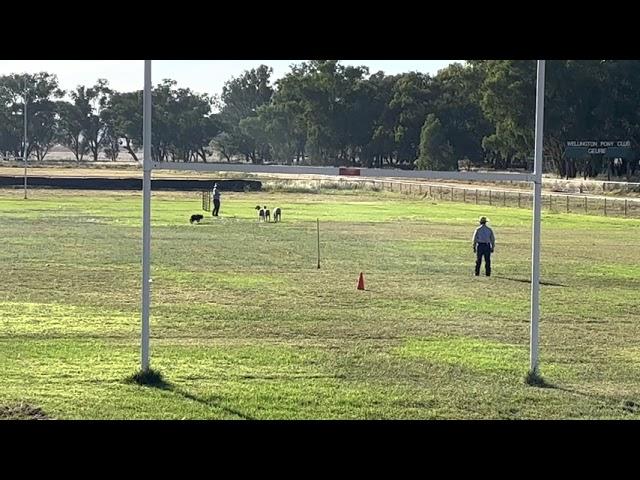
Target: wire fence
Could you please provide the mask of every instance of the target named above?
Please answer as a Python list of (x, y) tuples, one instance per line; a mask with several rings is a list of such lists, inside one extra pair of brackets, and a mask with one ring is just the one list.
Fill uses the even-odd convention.
[[(358, 188), (379, 191), (391, 191), (414, 196), (418, 196), (438, 201), (447, 201), (470, 204), (529, 209), (533, 206), (533, 193), (528, 191), (493, 189), (489, 187), (472, 188), (464, 186), (441, 185), (423, 182), (410, 182), (392, 179), (378, 180), (359, 179), (321, 180), (306, 180), (306, 187), (300, 187), (301, 191), (309, 188), (316, 189), (322, 188), (349, 189)], [(640, 199), (620, 198), (579, 194), (564, 194), (555, 192), (542, 194), (542, 209), (556, 213), (566, 213), (635, 218), (640, 218)], [(282, 181), (288, 189), (299, 182), (289, 180)]]
[[(356, 188), (369, 189), (378, 191), (383, 190), (427, 198), (438, 201), (447, 201), (480, 205), (498, 206), (528, 209), (532, 209), (533, 197), (532, 191), (518, 190), (494, 189), (486, 185), (478, 188), (394, 179), (370, 179), (360, 178), (320, 179), (316, 178), (303, 179), (281, 178), (266, 179), (262, 182), (291, 191), (296, 189), (298, 184), (300, 192), (322, 188), (352, 189)], [(640, 199), (598, 195), (581, 194), (577, 193), (573, 194), (553, 192), (542, 194), (542, 209), (556, 213), (567, 213), (634, 218), (640, 218)], [(203, 208), (207, 208), (206, 201), (203, 195)], [(23, 186), (15, 185), (16, 189)]]
[[(474, 204), (479, 205), (499, 206), (532, 209), (533, 193), (503, 190), (494, 190), (486, 187), (478, 188), (459, 187), (408, 182), (374, 180), (366, 182), (374, 189), (380, 189), (421, 196), (435, 200)], [(601, 196), (595, 196), (572, 194), (550, 193), (542, 195), (542, 208), (555, 213), (571, 213), (607, 216), (617, 216), (633, 218), (640, 218), (640, 199), (617, 198)]]

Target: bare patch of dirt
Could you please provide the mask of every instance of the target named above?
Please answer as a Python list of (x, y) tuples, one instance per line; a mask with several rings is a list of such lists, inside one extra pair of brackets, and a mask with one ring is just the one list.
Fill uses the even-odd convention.
[(9, 405), (0, 405), (0, 420), (49, 420), (52, 418), (40, 408), (26, 403), (19, 403), (21, 404)]

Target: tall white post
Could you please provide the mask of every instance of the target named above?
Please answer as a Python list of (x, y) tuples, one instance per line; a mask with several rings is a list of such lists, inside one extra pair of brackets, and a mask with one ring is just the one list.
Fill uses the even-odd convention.
[(531, 312), (530, 335), (530, 372), (537, 375), (539, 363), (539, 307), (540, 269), (541, 206), (542, 198), (541, 194), (542, 178), (544, 102), (545, 60), (538, 60), (537, 67), (536, 105), (535, 122), (534, 182), (532, 244), (532, 266), (531, 289)]
[(143, 244), (142, 273), (142, 322), (141, 345), (141, 369), (144, 373), (149, 370), (149, 321), (150, 299), (150, 264), (151, 242), (151, 171), (152, 167), (151, 150), (151, 119), (152, 109), (151, 86), (151, 60), (144, 60), (143, 125)]
[(27, 199), (27, 151), (28, 139), (27, 134), (28, 130), (27, 125), (28, 125), (27, 120), (27, 102), (26, 87), (25, 85), (24, 102), (24, 148), (23, 152), (24, 168), (24, 199)]

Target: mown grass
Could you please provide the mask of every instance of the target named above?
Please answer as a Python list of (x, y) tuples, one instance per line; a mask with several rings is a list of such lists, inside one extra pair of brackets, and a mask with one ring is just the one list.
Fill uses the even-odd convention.
[[(163, 374), (162, 389), (129, 381), (139, 368), (141, 199), (138, 193), (34, 190), (25, 202), (17, 191), (0, 191), (0, 372), (0, 405), (34, 404), (52, 418), (235, 418), (254, 419), (369, 418), (638, 418), (640, 364), (637, 295), (640, 284), (635, 249), (640, 221), (543, 212), (541, 355), (541, 375), (553, 388), (527, 386), (529, 326), (530, 211), (429, 201), (386, 192), (322, 191), (318, 193), (224, 193), (221, 219), (207, 217), (201, 225), (188, 225), (189, 216), (200, 211), (200, 194), (154, 193), (153, 216), (151, 352), (153, 367)], [(470, 238), (479, 215), (488, 215), (497, 237), (493, 277), (474, 277)], [(258, 224), (254, 207), (258, 204), (283, 208), (282, 224)], [(317, 270), (316, 219), (320, 219), (322, 268)], [(365, 272), (366, 291), (355, 290), (359, 272)]]

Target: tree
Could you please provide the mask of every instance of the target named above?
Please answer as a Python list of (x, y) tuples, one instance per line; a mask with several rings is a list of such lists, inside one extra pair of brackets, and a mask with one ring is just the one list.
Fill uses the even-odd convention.
[(233, 78), (225, 83), (221, 97), (222, 107), (219, 118), (222, 128), (226, 134), (223, 138), (225, 144), (215, 143), (224, 149), (223, 155), (230, 157), (239, 154), (245, 156), (245, 159), (255, 163), (263, 161), (262, 154), (269, 149), (263, 144), (257, 144), (256, 140), (245, 134), (240, 127), (240, 122), (245, 119), (257, 116), (258, 108), (269, 103), (273, 94), (273, 89), (270, 84), (270, 79), (273, 69), (262, 64), (258, 68), (245, 71), (239, 78)]
[(499, 155), (506, 160), (504, 166), (508, 167), (511, 161), (515, 159), (526, 159), (533, 155), (534, 143), (535, 83), (535, 61), (494, 60), (471, 63), (484, 71), (481, 105), (484, 113), (494, 126), (495, 130), (483, 144), (487, 148), (496, 148)]
[(373, 129), (374, 115), (367, 119), (368, 107), (362, 100), (372, 93), (372, 87), (366, 83), (367, 69), (363, 67), (342, 66), (335, 60), (316, 60), (292, 66), (292, 71), (276, 83), (278, 88), (272, 100), (273, 115), (271, 128), (273, 132), (280, 128), (280, 150), (290, 152), (294, 150), (297, 161), (305, 157), (308, 152), (314, 164), (337, 164), (354, 163), (358, 161), (364, 145), (369, 142), (368, 131)]
[(390, 112), (395, 120), (393, 130), (396, 158), (396, 164), (401, 165), (412, 165), (418, 156), (421, 127), (427, 114), (433, 110), (433, 81), (430, 76), (415, 72), (400, 75), (394, 84), (391, 99), (389, 103)]
[(120, 141), (120, 146), (125, 149), (134, 161), (138, 161), (137, 152), (142, 146), (143, 140), (142, 136), (143, 122), (143, 98), (142, 91), (136, 91), (134, 92), (113, 92), (108, 101), (104, 115), (108, 128), (109, 135), (117, 137)]
[(480, 88), (484, 79), (482, 71), (472, 66), (465, 66), (455, 63), (441, 70), (434, 79), (434, 101), (433, 110), (442, 124), (445, 137), (452, 147), (454, 157), (458, 160), (466, 160), (468, 164), (482, 164), (485, 158), (485, 152), (483, 146), (483, 138), (493, 132), (491, 123), (484, 114), (480, 105)]
[(90, 151), (91, 151), (94, 161), (98, 160), (100, 151), (104, 143), (107, 132), (104, 122), (104, 117), (100, 113), (107, 107), (110, 97), (113, 93), (105, 79), (99, 79), (93, 87), (85, 90), (84, 100), (86, 105), (84, 120), (84, 134)]
[(457, 170), (457, 162), (454, 156), (454, 150), (452, 146), (446, 138), (445, 131), (439, 119), (433, 114), (429, 114), (426, 119), (421, 130), (420, 143), (420, 153), (416, 165), (421, 170)]
[(113, 111), (108, 108), (104, 108), (100, 114), (104, 128), (103, 147), (103, 151), (106, 157), (112, 161), (116, 161), (120, 152), (120, 138), (118, 134), (117, 123), (116, 117)]
[(235, 142), (235, 138), (224, 130), (214, 137), (211, 142), (211, 145), (215, 151), (218, 151), (228, 162), (232, 162), (232, 158), (238, 151), (239, 153), (240, 148)]
[[(616, 62), (594, 61), (555, 61), (547, 61), (547, 72), (545, 82), (545, 109), (544, 156), (552, 161), (548, 166), (561, 176), (574, 177), (581, 170), (587, 175), (599, 174), (605, 167), (610, 173), (612, 163), (595, 165), (594, 159), (584, 162), (566, 157), (564, 151), (567, 140), (572, 140), (614, 137), (626, 134), (625, 124), (617, 108), (615, 99), (621, 83), (616, 76), (612, 75)], [(483, 143), (485, 148), (492, 149), (506, 161), (501, 167), (508, 167), (511, 161), (519, 159), (531, 159), (533, 154), (535, 99), (535, 61), (495, 61), (475, 61), (471, 63), (485, 71), (482, 104), (483, 110), (495, 127), (494, 133), (486, 137)], [(625, 88), (630, 83), (624, 82)]]
[(362, 91), (362, 96), (359, 100), (363, 103), (364, 111), (362, 115), (362, 128), (357, 136), (361, 145), (361, 164), (367, 167), (382, 167), (385, 161), (389, 161), (393, 155), (395, 148), (393, 129), (395, 120), (393, 113), (388, 107), (391, 100), (397, 76), (388, 76), (380, 71), (370, 76), (366, 82), (368, 91)]
[[(305, 77), (307, 72), (306, 63), (299, 66), (293, 65), (291, 71), (276, 82), (276, 90), (272, 98), (269, 113), (265, 109), (265, 114), (271, 115), (273, 143), (272, 147), (278, 152), (277, 156), (280, 160), (285, 159), (288, 164), (289, 159), (288, 155), (291, 153), (297, 163), (305, 162), (308, 137), (308, 126), (306, 118), (306, 112), (309, 106), (304, 97)], [(284, 158), (279, 157), (284, 154)]]
[(58, 137), (58, 114), (55, 109), (55, 102), (46, 101), (41, 103), (31, 119), (31, 129), (29, 141), (38, 161), (42, 161), (56, 141)]
[(84, 156), (88, 149), (84, 132), (83, 114), (80, 108), (76, 104), (65, 101), (58, 101), (56, 105), (56, 110), (58, 114), (58, 123), (56, 140), (72, 152), (77, 162), (82, 161)]
[(217, 115), (211, 115), (212, 100), (205, 94), (198, 94), (188, 89), (177, 89), (168, 97), (170, 116), (170, 122), (174, 135), (170, 149), (170, 153), (173, 159), (179, 158), (185, 161), (195, 161), (199, 158), (206, 162), (206, 158), (209, 153), (208, 147), (211, 141), (221, 130)]
[(294, 158), (299, 161), (304, 154), (305, 138), (299, 138), (299, 134), (296, 129), (296, 113), (290, 108), (294, 105), (289, 102), (281, 103), (274, 101), (269, 105), (264, 105), (258, 109), (258, 116), (243, 120), (241, 126), (245, 134), (255, 136), (259, 142), (270, 145), (270, 151), (268, 155), (273, 157), (280, 162), (291, 164)]
[[(56, 123), (56, 117), (53, 100), (62, 97), (64, 93), (59, 87), (57, 77), (45, 72), (34, 74), (14, 74), (0, 77), (0, 108), (3, 125), (0, 130), (1, 149), (5, 152), (10, 152), (15, 156), (29, 157), (32, 152), (36, 152), (38, 159), (43, 159), (55, 139)], [(24, 105), (26, 101), (27, 107), (27, 120), (28, 140), (26, 153), (23, 147), (23, 141)]]
[(0, 77), (0, 148), (3, 152), (3, 156), (21, 156), (22, 142), (22, 137), (21, 120), (23, 119), (20, 105), (16, 104), (15, 92), (5, 84), (7, 83), (7, 77)]

